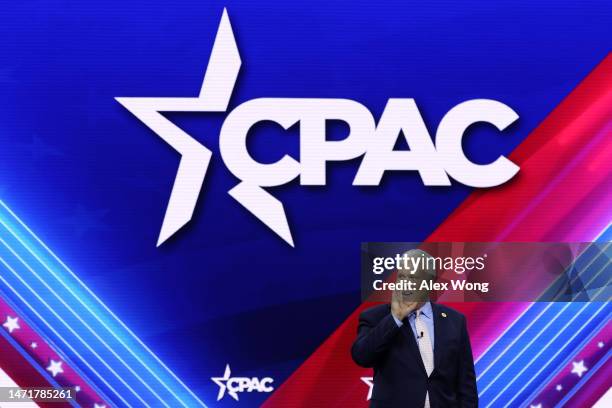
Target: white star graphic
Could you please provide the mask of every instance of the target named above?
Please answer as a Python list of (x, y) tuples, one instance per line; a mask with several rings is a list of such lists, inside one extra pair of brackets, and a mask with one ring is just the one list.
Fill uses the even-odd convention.
[(78, 385), (77, 384), (74, 388), (75, 392), (79, 392), (81, 391), (81, 387)]
[(361, 381), (363, 381), (369, 388), (368, 387), (368, 392), (366, 400), (370, 400), (372, 396), (373, 388), (374, 384), (373, 383), (373, 377), (361, 377)]
[(226, 112), (241, 64), (241, 60), (227, 13), (224, 9), (199, 96), (194, 98), (161, 98), (117, 97), (116, 100), (162, 138), (167, 143), (181, 154), (181, 159), (158, 240), (158, 246), (168, 239), (191, 219), (207, 170), (212, 155), (211, 151), (163, 116), (160, 112)]
[[(230, 378), (231, 374), (231, 370), (229, 364), (226, 364), (225, 372), (223, 377), (211, 377), (211, 380), (215, 382), (219, 387), (219, 391), (217, 401), (221, 400), (223, 397), (227, 388), (226, 383)], [(228, 390), (228, 394), (237, 401), (239, 400), (238, 396), (236, 392), (232, 390)]]
[(603, 341), (599, 341), (601, 342), (597, 342), (599, 343), (597, 344), (599, 348), (603, 348), (604, 347), (604, 343)]
[(587, 371), (588, 369), (584, 364), (584, 360), (582, 360), (578, 362), (572, 362), (572, 367), (573, 365), (571, 372), (572, 374), (576, 374), (579, 376), (577, 377), (582, 377), (583, 373)]
[(563, 388), (561, 384), (559, 384), (555, 387), (557, 391), (561, 391)]
[(530, 408), (542, 408), (542, 404), (540, 403), (536, 405), (530, 405)]
[[(179, 166), (156, 246), (161, 245), (187, 223), (191, 220), (212, 155), (211, 151), (165, 117), (159, 112), (226, 112), (242, 63), (227, 11), (224, 9), (200, 92), (197, 98), (179, 98), (116, 97), (116, 100), (152, 130), (181, 155)], [(280, 201), (259, 186), (242, 181), (228, 192), (236, 200), (289, 244), (294, 247), (293, 240), (283, 205)]]
[(20, 319), (17, 317), (12, 317), (7, 315), (5, 323), (2, 325), (11, 333), (15, 330), (20, 328), (18, 321)]
[(94, 408), (106, 408), (106, 405), (105, 404), (101, 404), (95, 403), (94, 406)]
[(36, 349), (38, 346), (37, 342), (31, 342), (30, 346), (32, 349)]
[(49, 366), (45, 369), (51, 373), (53, 377), (55, 377), (59, 374), (64, 372), (63, 368), (62, 367), (62, 361), (57, 361), (52, 359), (51, 358)]

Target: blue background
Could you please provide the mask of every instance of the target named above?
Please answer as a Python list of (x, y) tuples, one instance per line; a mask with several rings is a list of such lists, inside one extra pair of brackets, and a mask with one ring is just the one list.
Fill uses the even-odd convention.
[[(501, 134), (487, 127), (474, 127), (464, 141), (468, 156), (481, 163), (511, 152), (609, 52), (612, 8), (608, 2), (464, 2), (303, 2), (162, 2), (109, 0), (104, 2), (28, 1), (3, 4), (0, 27), (0, 195), (121, 319), (208, 403), (216, 399), (217, 388), (209, 378), (222, 375), (227, 362), (235, 375), (272, 376), (278, 386), (333, 330), (359, 303), (359, 250), (361, 241), (421, 241), (471, 192), (464, 186), (425, 188), (416, 172), (387, 173), (380, 187), (351, 187), (360, 160), (329, 165), (327, 187), (303, 187), (296, 181), (270, 191), (285, 204), (297, 248), (290, 248), (226, 193), (238, 182), (225, 168), (218, 153), (218, 133), (224, 114), (168, 114), (169, 118), (215, 152), (192, 222), (159, 249), (155, 245), (180, 156), (113, 99), (118, 96), (197, 96), (223, 8), (227, 7), (243, 62), (230, 108), (255, 97), (334, 97), (354, 99), (366, 105), (378, 120), (389, 97), (414, 97), (431, 133), (452, 106), (471, 98), (492, 98), (508, 104), (521, 116), (518, 122)], [(298, 158), (298, 133), (270, 125), (257, 127), (249, 142), (254, 156), (263, 161), (274, 161), (287, 152)], [(344, 126), (330, 126), (330, 139), (345, 137)], [(259, 402), (265, 395), (242, 395), (240, 400)]]

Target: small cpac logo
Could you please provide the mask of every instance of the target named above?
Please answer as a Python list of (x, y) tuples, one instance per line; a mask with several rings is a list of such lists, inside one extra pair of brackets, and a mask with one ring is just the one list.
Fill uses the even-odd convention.
[(265, 377), (261, 379), (254, 377), (231, 377), (231, 370), (229, 365), (227, 363), (223, 377), (213, 377), (210, 379), (219, 386), (217, 401), (221, 400), (224, 397), (226, 390), (228, 395), (237, 401), (239, 400), (238, 393), (245, 392), (263, 392), (268, 393), (273, 391), (275, 389), (271, 386), (273, 379), (269, 377)]
[[(299, 177), (301, 185), (326, 185), (326, 162), (350, 160), (364, 156), (352, 184), (362, 186), (378, 186), (385, 171), (413, 170), (418, 172), (426, 186), (450, 186), (452, 179), (465, 185), (480, 188), (497, 186), (511, 179), (520, 168), (503, 156), (486, 165), (472, 163), (463, 153), (462, 142), (464, 131), (475, 122), (487, 122), (502, 131), (519, 118), (516, 112), (501, 102), (485, 99), (476, 99), (463, 102), (450, 109), (440, 122), (433, 142), (414, 100), (409, 98), (391, 98), (377, 124), (365, 105), (349, 99), (317, 98), (265, 98), (246, 101), (227, 114), (219, 136), (220, 153), (228, 170), (241, 181), (229, 191), (230, 195), (291, 246), (294, 242), (282, 203), (263, 188), (283, 185)], [(212, 156), (211, 151), (163, 116), (160, 112), (226, 112), (242, 62), (238, 50), (228, 15), (224, 9), (199, 96), (182, 98), (117, 97), (121, 104), (182, 155), (157, 243), (158, 247), (190, 221)], [(287, 129), (299, 122), (300, 128), (300, 161), (286, 155), (273, 164), (262, 164), (253, 159), (247, 149), (246, 141), (248, 130), (260, 121), (273, 121)], [(327, 120), (345, 121), (350, 130), (349, 135), (341, 141), (326, 141), (325, 126)], [(393, 151), (398, 137), (405, 137), (410, 151)]]

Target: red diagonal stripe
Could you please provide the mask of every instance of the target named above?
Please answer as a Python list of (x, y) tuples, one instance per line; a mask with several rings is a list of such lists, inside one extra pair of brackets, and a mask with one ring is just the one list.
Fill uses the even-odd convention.
[[(543, 122), (509, 157), (522, 168), (517, 176), (503, 187), (474, 191), (427, 240), (436, 241), (590, 241), (612, 220), (611, 167), (612, 137), (609, 114), (612, 110), (612, 58), (610, 54)], [(265, 407), (329, 407), (366, 406), (367, 387), (359, 378), (371, 375), (371, 371), (355, 366), (350, 357), (350, 347), (355, 337), (358, 314), (370, 304), (359, 307), (287, 380), (265, 403)], [(452, 306), (466, 314), (475, 354), (479, 354), (528, 304), (456, 304)]]
[[(6, 338), (0, 335), (0, 366), (5, 373), (20, 387), (32, 387), (47, 388), (52, 386), (25, 358), (16, 351)], [(47, 403), (39, 402), (38, 405), (43, 408), (69, 408), (72, 406), (68, 403)]]

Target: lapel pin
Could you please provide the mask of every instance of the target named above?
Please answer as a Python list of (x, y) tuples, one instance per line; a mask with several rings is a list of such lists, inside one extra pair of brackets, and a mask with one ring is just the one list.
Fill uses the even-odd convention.
[(441, 314), (442, 317), (446, 318), (447, 316), (447, 314), (443, 312)]

